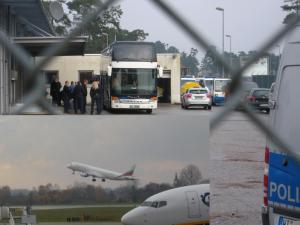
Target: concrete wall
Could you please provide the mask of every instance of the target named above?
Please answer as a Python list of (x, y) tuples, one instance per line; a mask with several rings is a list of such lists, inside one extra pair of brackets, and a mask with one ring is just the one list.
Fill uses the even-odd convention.
[[(71, 81), (78, 81), (79, 79), (79, 71), (93, 71), (93, 74), (100, 74), (100, 59), (101, 59), (100, 55), (87, 55), (83, 56), (62, 56), (54, 57), (51, 63), (42, 70), (47, 71), (58, 71), (59, 81), (63, 84), (66, 80)], [(36, 60), (37, 62), (41, 59), (38, 56)]]
[(180, 104), (180, 81), (181, 65), (180, 54), (159, 54), (157, 55), (158, 65), (159, 65), (164, 68), (162, 69), (165, 70), (171, 70), (171, 103), (174, 104)]

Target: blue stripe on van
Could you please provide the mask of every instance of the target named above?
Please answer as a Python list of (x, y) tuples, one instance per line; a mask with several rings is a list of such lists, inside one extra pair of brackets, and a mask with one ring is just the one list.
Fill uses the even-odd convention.
[(289, 206), (300, 207), (300, 165), (295, 162), (292, 158), (280, 153), (270, 152), (269, 169), (268, 200), (276, 203), (283, 204)]

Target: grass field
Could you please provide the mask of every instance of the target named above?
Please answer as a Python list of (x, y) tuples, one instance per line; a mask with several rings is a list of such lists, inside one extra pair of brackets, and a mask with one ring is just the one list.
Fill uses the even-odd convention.
[(92, 222), (107, 221), (118, 222), (125, 213), (134, 208), (133, 206), (119, 206), (115, 207), (97, 207), (83, 208), (85, 207), (79, 208), (60, 209), (38, 210), (32, 210), (32, 214), (37, 216), (37, 221), (40, 222)]

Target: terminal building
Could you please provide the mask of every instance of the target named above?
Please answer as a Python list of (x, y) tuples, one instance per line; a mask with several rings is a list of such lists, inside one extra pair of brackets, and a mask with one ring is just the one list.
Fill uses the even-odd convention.
[[(108, 57), (100, 54), (86, 54), (82, 56), (61, 56), (55, 57), (50, 64), (43, 68), (43, 72), (46, 78), (47, 82), (48, 90), (53, 77), (57, 77), (62, 84), (66, 81), (82, 81), (85, 79), (89, 81), (93, 80), (98, 76), (103, 76), (107, 74), (107, 67), (109, 63)], [(158, 78), (157, 86), (158, 92), (159, 102), (176, 104), (180, 102), (180, 77), (181, 69), (180, 54), (158, 54), (157, 57), (158, 63), (163, 69), (163, 76), (160, 78)], [(37, 58), (37, 62), (42, 59), (41, 58)]]

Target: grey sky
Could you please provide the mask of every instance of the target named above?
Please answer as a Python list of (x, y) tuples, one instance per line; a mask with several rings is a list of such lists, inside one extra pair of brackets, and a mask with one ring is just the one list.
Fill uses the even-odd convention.
[[(232, 35), (233, 52), (237, 52), (241, 50), (246, 51), (256, 49), (269, 37), (282, 26), (282, 22), (285, 14), (280, 7), (283, 3), (283, 0), (190, 0), (168, 0), (176, 10), (182, 14), (197, 30), (202, 32), (209, 41), (220, 49), (222, 44), (222, 21), (221, 12), (215, 9), (217, 6), (225, 8), (225, 33)], [(189, 52), (190, 48), (195, 46), (200, 49), (167, 17), (148, 0), (125, 0), (120, 3), (124, 12), (121, 23), (124, 28), (131, 29), (141, 28), (150, 34), (148, 40), (153, 41), (160, 40), (175, 46), (182, 50)], [(229, 40), (225, 38), (225, 51), (229, 51)]]
[[(66, 166), (72, 161), (78, 161), (96, 166), (121, 172), (127, 171), (135, 163), (137, 167), (135, 175), (140, 178), (140, 184), (143, 185), (149, 182), (168, 182), (172, 183), (175, 172), (190, 164), (195, 164), (200, 168), (204, 176), (208, 177), (209, 152), (208, 147), (208, 117), (191, 116), (187, 117), (180, 116), (142, 115), (104, 115), (99, 117), (83, 116), (13, 116), (0, 118), (0, 177), (1, 185), (9, 185), (14, 188), (31, 188), (40, 184), (55, 183), (62, 187), (70, 185), (77, 181), (82, 182), (92, 183), (91, 178), (83, 178), (78, 175), (74, 176)], [(104, 183), (99, 181), (95, 184), (100, 184), (106, 187), (114, 187), (126, 184), (126, 182), (109, 181)]]

